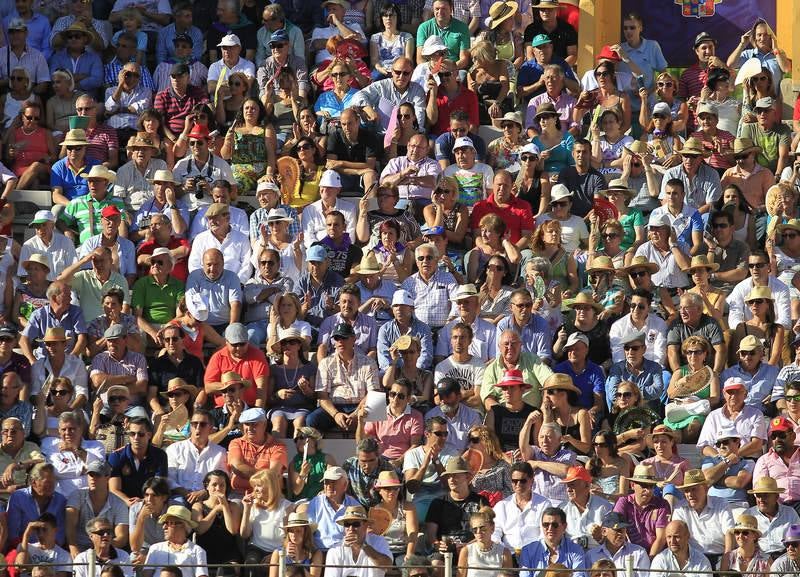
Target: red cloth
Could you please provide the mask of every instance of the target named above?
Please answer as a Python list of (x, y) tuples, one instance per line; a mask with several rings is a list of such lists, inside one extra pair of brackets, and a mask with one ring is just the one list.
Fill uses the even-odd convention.
[(800, 121), (800, 95), (799, 93), (795, 103), (793, 114), (793, 120), (796, 121)]
[[(262, 378), (267, 379), (269, 375), (269, 366), (264, 352), (252, 345), (248, 345), (248, 349), (241, 361), (237, 361), (232, 358), (226, 346), (215, 352), (210, 358), (205, 372), (204, 383), (220, 382), (223, 373), (230, 371), (235, 371), (244, 379), (250, 381), (250, 386), (243, 391), (243, 398), (249, 406), (255, 406), (256, 398), (256, 380)], [(219, 407), (223, 405), (223, 396), (218, 394), (214, 398), (215, 406)]]
[[(231, 441), (228, 450), (228, 463), (242, 460), (258, 471), (269, 468), (273, 462), (280, 462), (284, 471), (288, 468), (288, 456), (286, 447), (283, 443), (276, 441), (270, 437), (268, 442), (262, 445), (257, 445), (248, 441), (242, 436)], [(234, 471), (231, 477), (231, 483), (233, 488), (241, 492), (245, 492), (251, 489), (249, 479), (240, 476)]]
[[(186, 257), (182, 258), (174, 262), (173, 269), (171, 276), (184, 283), (186, 282), (188, 275), (188, 252)], [(152, 255), (156, 248), (162, 247), (157, 244), (153, 238), (142, 242), (137, 252), (138, 255)], [(181, 247), (192, 248), (186, 239), (178, 238), (173, 235), (166, 246), (170, 250)], [(144, 276), (148, 274), (149, 270), (145, 267), (139, 267), (139, 276)]]
[(526, 230), (533, 230), (535, 226), (531, 206), (527, 201), (512, 196), (507, 206), (502, 208), (496, 205), (494, 198), (494, 194), (491, 194), (488, 199), (480, 201), (473, 206), (471, 217), (470, 228), (476, 231), (479, 227), (479, 223), (482, 217), (488, 214), (497, 214), (506, 223), (509, 233), (509, 238), (510, 242), (515, 243), (521, 238), (521, 231)]
[(450, 114), (455, 110), (463, 110), (468, 114), (470, 124), (476, 127), (480, 125), (478, 107), (478, 101), (476, 93), (467, 89), (462, 87), (460, 93), (454, 100), (450, 100), (446, 95), (440, 92), (437, 96), (438, 120), (436, 126), (436, 134), (439, 135), (449, 131), (450, 127)]
[(566, 22), (572, 26), (575, 30), (577, 32), (579, 28), (580, 10), (578, 6), (567, 4), (561, 4), (557, 14), (557, 18)]
[(49, 151), (47, 146), (46, 131), (40, 127), (35, 129), (33, 133), (29, 135), (23, 132), (21, 125), (14, 130), (15, 150), (15, 157), (9, 168), (19, 177), (34, 163), (40, 161), (49, 155)]
[[(354, 59), (353, 61), (356, 65), (357, 70), (361, 75), (371, 79), (371, 72), (368, 66), (360, 59)], [(329, 91), (333, 89), (333, 80), (329, 75), (322, 84), (320, 89), (323, 91)], [(319, 66), (315, 72), (318, 73), (325, 70), (334, 61), (330, 60), (324, 60)], [(361, 87), (353, 74), (349, 83), (350, 87), (359, 90)], [(311, 77), (313, 82), (318, 88), (320, 85), (316, 80), (316, 73)]]

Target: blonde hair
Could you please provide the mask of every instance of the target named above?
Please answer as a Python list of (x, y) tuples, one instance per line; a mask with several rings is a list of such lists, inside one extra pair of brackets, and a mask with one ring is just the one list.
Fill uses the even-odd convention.
[(468, 435), (475, 433), (480, 436), (486, 451), (489, 456), (499, 461), (506, 459), (495, 431), (483, 425), (476, 425), (469, 430)]
[(483, 521), (488, 524), (494, 525), (494, 519), (496, 515), (494, 511), (491, 507), (487, 506), (482, 506), (478, 511), (471, 514), (469, 519), (479, 519)]
[(559, 246), (561, 246), (561, 225), (558, 220), (552, 219), (543, 223), (537, 227), (532, 236), (528, 247), (535, 253), (539, 253), (545, 250), (545, 246), (543, 238), (545, 232), (549, 232), (553, 229), (557, 230), (559, 234)]
[(470, 49), (470, 54), (474, 61), (486, 61), (490, 62), (496, 60), (497, 54), (497, 50), (494, 44), (486, 40), (482, 40), (478, 42)]
[(255, 473), (250, 479), (250, 483), (252, 487), (259, 486), (265, 490), (267, 496), (264, 500), (267, 510), (275, 510), (283, 497), (281, 487), (281, 479), (273, 469), (265, 469)]
[[(644, 406), (644, 400), (640, 389), (636, 383), (629, 381), (621, 381), (617, 386), (618, 393), (623, 386), (631, 388), (633, 393), (637, 397), (637, 401), (635, 406)], [(614, 402), (612, 405), (612, 413), (619, 413), (620, 409)]]

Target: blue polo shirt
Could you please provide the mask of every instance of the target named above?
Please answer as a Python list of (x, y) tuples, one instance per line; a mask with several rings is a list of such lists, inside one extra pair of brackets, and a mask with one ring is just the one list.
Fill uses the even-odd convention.
[(585, 370), (579, 375), (574, 372), (572, 365), (568, 361), (564, 361), (556, 365), (552, 370), (556, 373), (568, 374), (572, 379), (574, 383), (581, 391), (578, 401), (578, 406), (588, 409), (594, 405), (594, 394), (603, 395), (605, 390), (605, 378), (602, 368), (594, 362), (587, 360)]
[[(54, 492), (46, 509), (42, 512), (34, 499), (30, 487), (15, 490), (9, 497), (7, 509), (8, 543), (18, 543), (22, 536), (29, 522), (37, 520), (41, 514), (47, 512), (55, 516), (57, 529), (56, 542), (60, 545), (65, 546), (65, 510), (68, 500), (60, 493)], [(31, 538), (32, 542), (38, 542), (34, 534)]]
[(145, 458), (137, 464), (129, 444), (108, 455), (107, 459), (112, 468), (111, 478), (121, 477), (121, 491), (130, 497), (143, 497), (143, 484), (149, 479), (156, 476), (166, 477), (168, 469), (168, 459), (165, 451), (152, 445), (149, 445)]
[(340, 544), (344, 533), (343, 527), (335, 522), (343, 516), (347, 507), (361, 505), (352, 495), (345, 495), (343, 503), (338, 509), (334, 509), (325, 495), (321, 493), (309, 501), (307, 511), (308, 519), (316, 524), (317, 529), (314, 533), (314, 541), (317, 548), (326, 551)]
[[(51, 188), (60, 187), (63, 189), (63, 194), (70, 200), (89, 193), (86, 179), (73, 172), (67, 165), (67, 158), (62, 158), (51, 166)], [(89, 159), (88, 156), (85, 160), (85, 165), (80, 174), (88, 173), (93, 166), (100, 164), (99, 160)]]
[[(534, 59), (524, 61), (520, 68), (518, 75), (517, 86), (527, 86), (533, 84), (539, 80), (545, 68)], [(554, 56), (551, 60), (551, 64), (559, 65), (562, 69), (566, 78), (577, 81), (575, 74), (571, 67), (562, 59)], [(531, 95), (531, 97), (538, 95), (545, 91), (543, 87), (541, 90)]]
[[(35, 340), (42, 338), (48, 328), (60, 327), (65, 330), (69, 351), (74, 346), (76, 337), (81, 334), (87, 334), (88, 330), (84, 321), (81, 308), (75, 305), (70, 305), (66, 313), (59, 318), (54, 315), (51, 306), (48, 304), (32, 313), (22, 334), (28, 338), (32, 347)], [(37, 358), (45, 358), (44, 346), (42, 342), (34, 351)]]

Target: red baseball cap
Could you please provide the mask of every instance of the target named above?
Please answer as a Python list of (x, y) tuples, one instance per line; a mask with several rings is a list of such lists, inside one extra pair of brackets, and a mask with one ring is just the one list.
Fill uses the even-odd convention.
[(615, 52), (611, 48), (609, 45), (604, 45), (601, 49), (600, 53), (597, 55), (596, 59), (599, 63), (600, 60), (609, 60), (615, 62), (620, 62), (621, 60), (620, 56)]
[(793, 431), (794, 429), (793, 425), (789, 420), (782, 416), (774, 417), (770, 422), (769, 431), (771, 433), (775, 431)]
[(101, 216), (105, 218), (111, 218), (115, 216), (120, 216), (121, 214), (120, 210), (116, 206), (112, 205), (107, 205), (109, 206), (104, 207), (101, 212)]

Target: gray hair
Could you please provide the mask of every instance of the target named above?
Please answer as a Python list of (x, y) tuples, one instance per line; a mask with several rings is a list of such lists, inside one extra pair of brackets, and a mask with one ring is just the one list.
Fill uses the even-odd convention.
[(554, 64), (549, 64), (543, 67), (543, 74), (549, 71), (555, 73), (559, 77), (563, 79), (565, 75), (560, 65)]
[(84, 428), (85, 423), (83, 418), (78, 411), (67, 411), (60, 414), (58, 418), (58, 422), (59, 426), (65, 423), (72, 423), (82, 428)]
[(680, 300), (684, 300), (688, 301), (693, 305), (702, 309), (703, 305), (703, 301), (701, 296), (695, 293), (688, 292), (684, 292)]
[(64, 289), (69, 290), (71, 289), (67, 284), (60, 281), (55, 281), (49, 285), (46, 291), (46, 296), (48, 300), (52, 300), (56, 296), (62, 293)]
[(555, 422), (550, 422), (546, 423), (543, 423), (540, 428), (539, 433), (541, 434), (543, 431), (550, 430), (558, 437), (562, 436), (561, 428), (559, 424)]
[(85, 525), (85, 530), (87, 534), (90, 534), (94, 529), (97, 524), (100, 523), (106, 524), (113, 527), (109, 519), (103, 516), (97, 516), (88, 520)]
[(41, 462), (34, 465), (30, 472), (30, 480), (41, 480), (45, 473), (50, 473), (55, 474), (55, 470), (54, 466), (50, 463), (45, 462)]
[(533, 257), (528, 261), (534, 270), (538, 272), (543, 276), (549, 278), (551, 273), (552, 266), (548, 259), (541, 257)]
[(434, 258), (439, 258), (440, 254), (437, 247), (432, 243), (424, 243), (420, 245), (415, 249), (415, 258), (420, 255), (421, 250), (425, 249), (433, 254)]
[(378, 442), (375, 437), (366, 437), (359, 441), (356, 447), (357, 452), (373, 453), (380, 454), (380, 447)]

